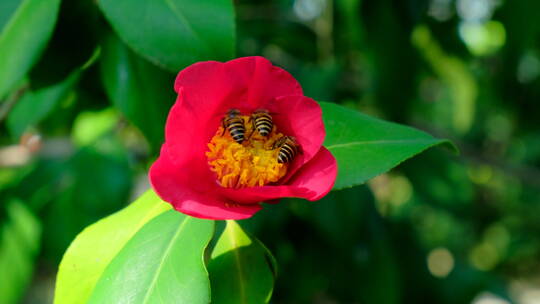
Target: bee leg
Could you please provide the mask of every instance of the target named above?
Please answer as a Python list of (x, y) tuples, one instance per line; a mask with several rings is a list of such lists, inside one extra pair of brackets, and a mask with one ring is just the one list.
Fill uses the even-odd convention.
[(247, 140), (251, 140), (250, 139), (254, 132), (256, 132), (255, 124), (255, 120), (253, 120), (252, 121), (251, 116), (248, 121), (248, 124), (250, 120), (252, 123), (252, 129), (248, 138), (247, 139)]
[(226, 129), (225, 125), (225, 121), (223, 118), (221, 123), (223, 130), (223, 131), (221, 135), (222, 137), (224, 134)]
[(278, 139), (273, 142), (270, 149), (266, 148), (264, 149), (269, 150), (274, 150), (280, 148), (283, 142), (283, 138), (285, 137), (282, 137)]
[(250, 140), (251, 137), (256, 130), (252, 129), (252, 130), (249, 135), (247, 139), (245, 140)]

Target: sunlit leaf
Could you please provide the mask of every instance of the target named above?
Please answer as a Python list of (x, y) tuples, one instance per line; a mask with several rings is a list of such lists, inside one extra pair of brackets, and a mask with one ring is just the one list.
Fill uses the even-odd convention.
[(171, 210), (154, 218), (146, 224), (134, 235), (111, 261), (99, 279), (88, 303), (122, 303), (129, 299), (128, 303), (210, 303), (210, 283), (203, 259), (204, 251), (213, 234), (214, 226), (214, 221), (198, 219), (185, 215), (174, 210)]
[(7, 92), (16, 84), (20, 81), (37, 60), (44, 49), (47, 42), (51, 36), (56, 20), (60, 4), (60, 0), (23, 0), (4, 26), (0, 35), (0, 98), (4, 97)]
[(65, 303), (74, 304), (87, 302), (97, 282), (110, 262), (134, 235), (149, 221), (170, 208), (169, 204), (162, 202), (153, 191), (148, 191), (128, 207), (88, 227), (76, 237), (66, 252), (59, 268), (56, 286), (54, 303)]
[(105, 16), (123, 41), (127, 43), (134, 51), (155, 63), (176, 72), (188, 65), (201, 60), (222, 60), (231, 59), (234, 53), (235, 37), (234, 14), (233, 3), (229, 0), (201, 0), (197, 1), (183, 0), (157, 0), (153, 1), (137, 0), (99, 0), (99, 4)]
[(118, 123), (119, 117), (118, 113), (111, 107), (100, 111), (89, 111), (80, 113), (77, 117), (74, 122), (72, 133), (72, 139), (74, 143), (80, 146), (90, 145), (113, 129), (116, 124)]
[(448, 141), (435, 138), (423, 131), (374, 118), (344, 107), (335, 104), (320, 102), (323, 109), (323, 117), (327, 134), (324, 145), (328, 148), (337, 160), (338, 164), (338, 175), (334, 189), (339, 189), (364, 183), (367, 180), (391, 169), (407, 159), (431, 147), (448, 142)]
[(226, 227), (212, 252), (210, 261), (208, 267), (212, 285), (212, 303), (265, 303), (269, 301), (272, 293), (274, 281), (275, 263), (269, 251), (258, 241), (249, 237), (235, 221), (227, 221)]

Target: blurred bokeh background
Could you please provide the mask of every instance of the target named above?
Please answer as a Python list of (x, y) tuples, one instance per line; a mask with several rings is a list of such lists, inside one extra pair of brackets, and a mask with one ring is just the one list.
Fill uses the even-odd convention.
[[(459, 157), (439, 148), (423, 153), (361, 186), (333, 193), (318, 202), (291, 200), (270, 207), (240, 224), (265, 243), (278, 259), (279, 271), (272, 303), (410, 303), (539, 304), (540, 296), (540, 0), (235, 0), (237, 43), (237, 56), (262, 55), (291, 72), (301, 82), (306, 95), (321, 101), (332, 101), (374, 116), (422, 129), (436, 136), (451, 139), (461, 150)], [(55, 275), (61, 256), (75, 235), (88, 225), (126, 205), (149, 187), (145, 174), (159, 151), (166, 114), (175, 98), (172, 88), (174, 76), (135, 54), (117, 38), (93, 0), (63, 1), (51, 40), (23, 83), (0, 101), (0, 303), (52, 303)], [(0, 28), (15, 7), (0, 4)], [(107, 80), (114, 76), (122, 81)]]

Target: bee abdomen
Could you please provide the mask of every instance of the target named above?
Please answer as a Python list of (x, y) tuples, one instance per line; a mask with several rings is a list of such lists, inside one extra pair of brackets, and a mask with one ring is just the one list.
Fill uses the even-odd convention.
[(291, 161), (296, 156), (297, 152), (297, 148), (295, 146), (288, 144), (290, 143), (286, 143), (281, 146), (281, 147), (278, 154), (278, 163), (287, 163)]
[(245, 127), (241, 118), (240, 120), (236, 120), (229, 123), (228, 128), (230, 134), (234, 141), (235, 141), (240, 144), (244, 141), (245, 137)]
[(255, 126), (260, 135), (264, 136), (268, 136), (272, 129), (273, 125), (271, 117), (270, 118), (268, 114), (264, 116), (258, 117), (255, 122)]

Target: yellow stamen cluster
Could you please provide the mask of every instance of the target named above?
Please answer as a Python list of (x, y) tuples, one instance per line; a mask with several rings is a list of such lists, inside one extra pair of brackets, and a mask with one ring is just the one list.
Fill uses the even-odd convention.
[(261, 186), (276, 182), (286, 174), (287, 170), (287, 163), (278, 163), (277, 158), (280, 149), (273, 149), (272, 144), (283, 135), (276, 130), (275, 124), (270, 134), (266, 137), (261, 136), (256, 130), (254, 132), (249, 116), (241, 115), (246, 129), (245, 134), (245, 140), (240, 144), (234, 141), (227, 130), (223, 131), (223, 126), (220, 126), (208, 145), (209, 151), (206, 152), (209, 164), (211, 170), (216, 173), (218, 181), (222, 187), (237, 188)]

